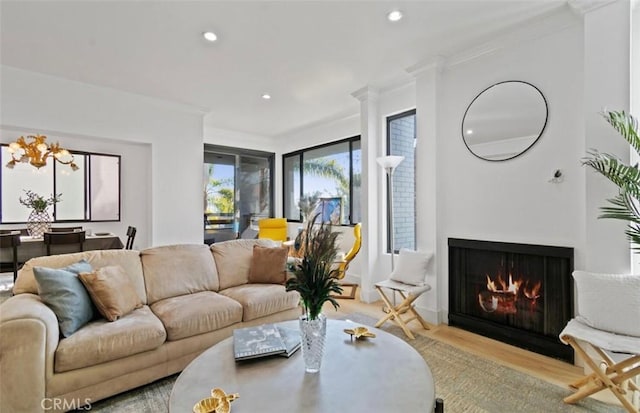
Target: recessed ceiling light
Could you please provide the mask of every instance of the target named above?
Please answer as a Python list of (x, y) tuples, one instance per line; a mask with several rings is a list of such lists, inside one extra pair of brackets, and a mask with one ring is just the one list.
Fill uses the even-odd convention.
[(387, 16), (388, 20), (392, 22), (396, 22), (402, 19), (403, 15), (401, 11), (398, 10), (394, 10), (387, 14)]
[(264, 94), (260, 97), (263, 97), (261, 98), (265, 100), (269, 100), (271, 99), (271, 95), (267, 94)]
[(465, 132), (470, 135), (473, 134), (473, 130), (471, 129), (469, 129)]
[(217, 36), (215, 33), (208, 31), (210, 32), (205, 32), (203, 33), (203, 37), (208, 41), (213, 42), (217, 40)]

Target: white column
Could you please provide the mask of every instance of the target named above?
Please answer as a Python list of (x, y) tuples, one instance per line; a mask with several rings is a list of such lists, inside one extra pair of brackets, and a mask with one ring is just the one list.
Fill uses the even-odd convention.
[[(630, 154), (629, 144), (598, 114), (604, 109), (630, 111), (630, 34), (631, 3), (629, 0), (601, 1), (573, 0), (569, 3), (575, 12), (583, 17), (584, 27), (584, 126), (576, 125), (578, 133), (583, 131), (585, 140), (585, 151), (593, 148), (616, 155), (628, 162)], [(617, 194), (617, 188), (610, 182), (589, 168), (585, 168), (585, 245), (583, 257), (576, 257), (576, 263), (582, 263), (585, 270), (601, 272), (613, 272), (628, 273), (630, 269), (630, 246), (625, 234), (626, 222), (612, 219), (597, 219), (601, 213), (600, 207), (608, 205), (606, 200), (611, 198)]]
[(380, 278), (376, 271), (376, 262), (378, 258), (379, 246), (379, 209), (378, 182), (381, 178), (379, 168), (376, 163), (376, 158), (380, 152), (378, 141), (378, 92), (366, 86), (351, 95), (360, 101), (360, 107), (362, 168), (362, 200), (361, 204), (362, 224), (362, 245), (360, 254), (362, 258), (360, 299), (365, 302), (371, 302), (377, 300), (378, 296), (374, 289), (374, 283)]
[(416, 134), (417, 138), (416, 153), (416, 183), (416, 206), (418, 204), (416, 220), (416, 237), (418, 250), (433, 252), (434, 256), (429, 265), (427, 281), (433, 289), (420, 297), (416, 303), (417, 309), (426, 320), (436, 324), (446, 320), (446, 308), (441, 308), (445, 303), (440, 299), (446, 292), (445, 286), (448, 281), (448, 273), (438, 273), (437, 268), (447, 268), (440, 263), (446, 262), (446, 250), (441, 250), (438, 245), (437, 194), (438, 183), (437, 179), (438, 163), (437, 149), (438, 131), (438, 105), (440, 77), (444, 61), (440, 56), (428, 62), (412, 67), (406, 70), (416, 78)]

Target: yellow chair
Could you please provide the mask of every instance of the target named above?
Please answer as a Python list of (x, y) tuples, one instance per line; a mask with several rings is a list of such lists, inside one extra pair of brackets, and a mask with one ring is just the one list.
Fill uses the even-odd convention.
[[(355, 240), (352, 247), (345, 256), (343, 261), (339, 263), (336, 274), (336, 278), (340, 280), (344, 279), (347, 270), (352, 260), (353, 260), (360, 250), (362, 241), (361, 234), (361, 223), (357, 223), (354, 227), (354, 236)], [(335, 298), (354, 299), (358, 285), (357, 283), (339, 282), (342, 287), (351, 287), (351, 291), (349, 295), (345, 295), (335, 296)]]
[(258, 225), (259, 229), (258, 236), (259, 239), (271, 239), (277, 241), (287, 241), (287, 222), (285, 218), (264, 218), (258, 221)]

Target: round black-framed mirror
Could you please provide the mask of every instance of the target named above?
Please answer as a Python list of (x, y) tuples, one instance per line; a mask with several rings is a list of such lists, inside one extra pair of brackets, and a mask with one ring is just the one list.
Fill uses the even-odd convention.
[(464, 143), (472, 154), (481, 159), (489, 161), (503, 161), (515, 158), (521, 155), (531, 148), (540, 138), (546, 127), (548, 116), (548, 105), (545, 97), (539, 89), (530, 83), (523, 81), (510, 80), (494, 84), (481, 91), (471, 102), (465, 112), (462, 122), (462, 135)]

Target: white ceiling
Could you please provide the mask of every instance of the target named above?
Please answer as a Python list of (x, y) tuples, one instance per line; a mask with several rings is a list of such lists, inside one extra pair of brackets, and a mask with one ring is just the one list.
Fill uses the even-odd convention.
[[(490, 34), (565, 5), (563, 0), (532, 0), (352, 1), (52, 1), (0, 1), (0, 64), (193, 106), (209, 113), (215, 127), (271, 136), (344, 113), (357, 112), (358, 103), (350, 94), (366, 85), (382, 88), (410, 79), (405, 69), (436, 54), (446, 55), (474, 43), (490, 38)], [(395, 8), (403, 10), (405, 18), (396, 24), (386, 21), (386, 13)], [(220, 39), (214, 43), (205, 42), (200, 34), (207, 30), (215, 31)], [(264, 92), (274, 96), (269, 102), (260, 98)]]

